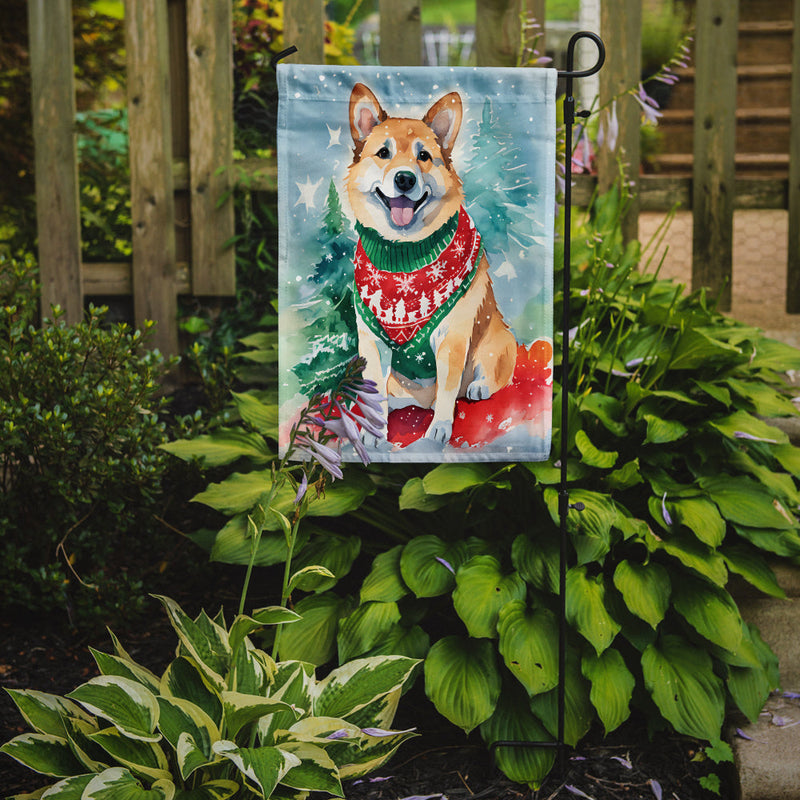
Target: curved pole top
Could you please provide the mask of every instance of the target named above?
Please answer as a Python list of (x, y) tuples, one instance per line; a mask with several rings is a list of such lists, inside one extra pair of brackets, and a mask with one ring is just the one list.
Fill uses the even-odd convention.
[[(602, 67), (604, 63), (606, 55), (605, 46), (599, 35), (590, 31), (582, 31), (574, 33), (569, 41), (567, 49), (567, 69), (563, 71), (558, 71), (558, 77), (570, 79), (587, 77), (596, 74)], [(577, 42), (582, 39), (589, 39), (595, 42), (598, 52), (598, 58), (596, 63), (588, 69), (578, 71), (574, 70), (574, 61), (575, 49)]]

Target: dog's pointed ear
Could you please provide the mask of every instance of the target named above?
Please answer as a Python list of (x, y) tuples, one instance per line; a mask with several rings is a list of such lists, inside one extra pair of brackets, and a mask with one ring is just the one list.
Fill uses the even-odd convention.
[(349, 114), (351, 134), (355, 145), (358, 151), (363, 147), (363, 142), (371, 132), (375, 126), (387, 118), (386, 112), (382, 108), (376, 97), (368, 87), (361, 83), (356, 83), (351, 93), (349, 107)]
[(422, 119), (436, 134), (443, 152), (449, 157), (460, 128), (463, 112), (461, 97), (457, 92), (451, 92), (440, 99), (429, 109)]

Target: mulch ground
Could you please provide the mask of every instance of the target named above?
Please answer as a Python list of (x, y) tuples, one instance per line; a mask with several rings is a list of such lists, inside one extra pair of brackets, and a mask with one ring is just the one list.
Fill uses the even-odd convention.
[[(700, 787), (699, 780), (713, 770), (722, 778), (721, 797), (736, 796), (730, 775), (707, 761), (697, 759), (701, 747), (691, 739), (662, 733), (649, 740), (643, 720), (632, 720), (604, 741), (600, 732), (592, 732), (577, 750), (567, 753), (565, 774), (552, 774), (538, 792), (513, 783), (494, 767), (490, 756), (477, 736), (466, 737), (435, 713), (418, 685), (402, 699), (396, 722), (398, 728), (416, 727), (421, 735), (402, 746), (394, 758), (376, 774), (360, 782), (344, 784), (348, 800), (398, 800), (402, 798), (464, 800), (554, 800), (558, 798), (630, 799), (707, 800), (716, 796)], [(62, 695), (98, 673), (88, 647), (111, 651), (109, 635), (99, 631), (89, 636), (70, 631), (63, 620), (5, 616), (0, 623), (0, 685), (9, 688), (30, 688)], [(159, 673), (173, 657), (176, 639), (159, 605), (153, 600), (152, 614), (128, 631), (118, 623), (114, 630), (128, 651), (138, 661)], [(48, 783), (6, 756), (0, 754), (0, 797), (31, 790)], [(0, 743), (25, 731), (25, 725), (7, 694), (0, 692)], [(233, 599), (233, 580), (218, 586), (195, 587), (196, 597), (177, 596), (188, 611), (196, 612), (207, 597), (218, 597), (217, 591)]]

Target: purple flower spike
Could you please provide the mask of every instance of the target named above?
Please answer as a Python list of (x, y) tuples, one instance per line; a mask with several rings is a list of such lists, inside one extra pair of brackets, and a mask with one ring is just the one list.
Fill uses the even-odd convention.
[(301, 502), (306, 493), (308, 485), (308, 481), (307, 476), (305, 472), (303, 472), (302, 478), (298, 488), (298, 490), (294, 500), (294, 504), (297, 505)]
[(455, 574), (455, 570), (449, 562), (443, 558), (435, 555), (435, 560), (441, 564), (452, 573)]
[(331, 448), (305, 436), (297, 436), (295, 442), (299, 451), (317, 462), (335, 478), (343, 478), (343, 474), (340, 466), (341, 462), (341, 457), (339, 453)]

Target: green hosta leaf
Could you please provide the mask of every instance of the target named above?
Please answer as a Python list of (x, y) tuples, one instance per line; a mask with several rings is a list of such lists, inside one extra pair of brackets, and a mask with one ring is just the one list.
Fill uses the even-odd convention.
[(646, 421), (647, 429), (645, 443), (660, 444), (666, 444), (676, 441), (681, 438), (687, 433), (688, 429), (684, 424), (676, 420), (669, 420), (650, 414), (644, 414), (642, 418)]
[(751, 369), (773, 370), (779, 372), (783, 372), (790, 369), (800, 369), (800, 359), (797, 348), (782, 342), (764, 337), (759, 337), (750, 364)]
[(77, 701), (90, 713), (108, 720), (124, 735), (137, 740), (155, 742), (161, 737), (156, 730), (159, 713), (158, 704), (154, 695), (140, 684), (129, 679), (117, 676), (98, 676), (71, 692), (68, 697)]
[(791, 400), (772, 387), (760, 380), (754, 381), (743, 381), (729, 377), (725, 382), (739, 396), (752, 403), (755, 413), (763, 417), (795, 416), (797, 412)]
[(592, 577), (587, 574), (586, 567), (579, 566), (568, 569), (566, 581), (566, 617), (570, 624), (590, 642), (598, 654), (602, 653), (611, 643), (621, 627), (608, 611), (605, 602), (606, 585), (602, 574)]
[(635, 683), (635, 678), (628, 669), (621, 654), (615, 649), (609, 648), (599, 656), (589, 653), (584, 656), (581, 666), (583, 675), (591, 682), (590, 700), (597, 711), (599, 717), (604, 726), (606, 735), (621, 725), (630, 716), (630, 703)]
[(730, 407), (732, 401), (730, 391), (724, 387), (718, 384), (697, 380), (691, 381), (702, 391), (727, 408)]
[(733, 439), (743, 439), (752, 438), (776, 444), (784, 444), (788, 442), (788, 435), (781, 430), (744, 411), (740, 410), (725, 417), (708, 421), (710, 425), (727, 437)]
[(725, 518), (735, 523), (753, 528), (764, 528), (787, 529), (797, 527), (797, 521), (784, 507), (757, 483), (746, 477), (722, 475), (720, 476), (700, 478), (700, 483), (717, 505)]
[(289, 626), (282, 631), (279, 649), (281, 659), (308, 662), (315, 665), (324, 664), (332, 658), (336, 651), (336, 637), (340, 618), (349, 612), (348, 602), (332, 593), (324, 593), (317, 595), (312, 595), (304, 598), (295, 605), (295, 609), (301, 617), (300, 621)]
[(441, 714), (468, 733), (487, 719), (494, 713), (501, 692), (501, 678), (497, 668), (495, 651), (492, 642), (453, 636), (448, 636), (439, 640), (432, 646), (424, 665), (426, 693)]
[(290, 592), (299, 587), (305, 591), (313, 591), (316, 589), (323, 591), (335, 585), (337, 581), (337, 576), (327, 568), (319, 565), (310, 565), (301, 568), (294, 572), (289, 581), (288, 588)]
[(492, 466), (484, 464), (472, 462), (471, 463), (447, 464), (440, 464), (425, 475), (422, 480), (424, 491), (430, 495), (438, 495), (461, 492), (487, 482), (493, 473)]
[(160, 780), (154, 783), (149, 790), (144, 788), (140, 782), (126, 769), (115, 767), (106, 770), (92, 778), (84, 790), (81, 800), (173, 800), (176, 790), (172, 781)]
[(581, 410), (590, 413), (600, 421), (608, 431), (618, 437), (625, 437), (627, 430), (625, 420), (624, 407), (616, 398), (597, 392), (593, 392), (581, 398)]
[[(542, 462), (525, 462), (522, 466), (534, 476), (537, 482), (545, 486), (559, 484), (561, 477), (561, 468), (554, 465), (553, 461), (544, 461)], [(578, 460), (573, 459), (568, 461), (567, 466), (567, 477), (568, 481), (577, 481), (587, 476), (592, 470)]]
[(33, 690), (22, 690), (7, 688), (7, 692), (12, 699), (28, 725), (38, 733), (49, 734), (62, 738), (65, 734), (63, 718), (69, 716), (90, 722), (92, 718), (84, 712), (82, 708), (75, 703), (62, 697), (55, 695)]
[(268, 446), (260, 434), (249, 433), (241, 429), (219, 427), (210, 434), (199, 435), (191, 439), (168, 442), (158, 447), (186, 461), (198, 460), (205, 467), (209, 468), (229, 464), (241, 458), (247, 458), (256, 464), (262, 464), (271, 460), (275, 455)]
[(424, 512), (432, 512), (437, 510), (450, 503), (451, 499), (446, 496), (429, 494), (425, 491), (422, 478), (416, 477), (408, 480), (404, 485), (401, 492), (399, 500), (399, 510), (416, 510)]
[(775, 446), (771, 447), (771, 452), (785, 470), (795, 477), (800, 477), (800, 447), (790, 444)]
[(171, 775), (167, 759), (161, 747), (153, 742), (139, 741), (121, 734), (117, 729), (113, 727), (91, 734), (89, 738), (109, 754), (113, 759), (129, 769), (134, 774), (145, 778), (150, 781), (159, 780), (171, 780)]
[(207, 782), (196, 788), (188, 790), (178, 790), (175, 796), (174, 800), (227, 800), (233, 797), (240, 787), (239, 784), (233, 781), (221, 779)]
[(697, 578), (686, 575), (673, 583), (672, 602), (677, 611), (705, 638), (726, 650), (736, 651), (742, 639), (742, 621), (737, 607), (726, 590)]
[(401, 616), (396, 603), (392, 602), (370, 602), (359, 606), (348, 616), (340, 620), (339, 633), (337, 638), (340, 664), (354, 657), (363, 655), (381, 641), (399, 621)]
[(297, 570), (314, 566), (320, 566), (330, 571), (330, 576), (309, 574), (298, 582), (297, 586), (304, 591), (322, 592), (331, 588), (342, 578), (349, 573), (353, 563), (361, 548), (361, 538), (357, 536), (339, 536), (329, 535), (315, 537), (301, 550), (293, 561), (293, 567)]
[(178, 657), (168, 666), (161, 679), (160, 694), (167, 698), (176, 698), (188, 701), (202, 710), (217, 725), (221, 724), (222, 716), (222, 707), (221, 698), (210, 682), (203, 675), (195, 663), (184, 657)]
[(697, 738), (713, 741), (720, 738), (720, 731), (724, 717), (724, 694), (721, 680), (714, 674), (710, 657), (706, 652), (692, 646), (683, 637), (667, 634), (658, 642), (649, 646), (642, 655), (642, 667), (646, 687), (663, 715), (679, 733)]
[(719, 586), (724, 586), (727, 581), (727, 570), (721, 555), (699, 541), (693, 536), (673, 532), (667, 537), (662, 540), (657, 540), (651, 535), (647, 540), (648, 547), (652, 550), (660, 550), (677, 559), (684, 565), (693, 569)]
[(290, 769), (281, 779), (281, 783), (294, 789), (306, 791), (322, 791), (337, 797), (344, 797), (337, 766), (324, 749), (313, 744), (305, 742), (288, 741), (280, 744), (280, 749), (293, 755), (300, 759), (300, 764)]
[(232, 741), (222, 740), (215, 743), (213, 747), (215, 753), (231, 761), (241, 773), (260, 789), (264, 797), (270, 797), (273, 791), (277, 785), (290, 769), (300, 765), (300, 759), (295, 755), (271, 746), (252, 748), (240, 748)]
[(394, 602), (408, 594), (409, 590), (402, 579), (400, 561), (403, 545), (398, 545), (380, 554), (374, 559), (371, 571), (364, 580), (361, 588), (360, 599), (362, 603), (371, 601)]
[(786, 598), (785, 592), (779, 584), (774, 572), (767, 562), (756, 549), (744, 543), (725, 545), (721, 550), (722, 555), (729, 570), (741, 576), (752, 585), (769, 596), (780, 598)]
[(608, 474), (605, 479), (609, 489), (622, 491), (637, 485), (644, 481), (640, 471), (639, 459), (637, 458), (626, 463), (621, 467)]
[(780, 556), (795, 557), (800, 556), (800, 535), (792, 530), (765, 529), (753, 528), (741, 525), (734, 525), (734, 529), (739, 536), (759, 548)]
[(128, 658), (108, 654), (89, 648), (101, 673), (105, 675), (115, 675), (136, 681), (154, 693), (158, 691), (159, 683), (159, 678), (149, 670), (145, 668)]
[[(231, 518), (216, 535), (210, 550), (210, 560), (222, 563), (248, 565), (252, 558), (254, 566), (270, 566), (285, 561), (288, 553), (284, 535), (280, 533), (263, 532), (258, 544), (255, 555), (253, 557), (253, 539), (248, 530), (248, 515), (243, 513)], [(301, 535), (306, 533), (304, 525), (301, 529)]]
[(655, 629), (664, 617), (668, 608), (671, 589), (669, 574), (665, 567), (653, 561), (645, 564), (624, 560), (619, 562), (614, 573), (613, 582), (622, 595), (628, 609)]
[[(552, 737), (530, 710), (524, 692), (510, 683), (504, 687), (494, 713), (480, 727), (481, 736), (488, 746), (500, 741), (528, 741), (543, 742), (552, 741)], [(555, 749), (538, 747), (517, 747), (501, 746), (494, 751), (496, 764), (508, 778), (516, 782), (526, 784), (535, 790), (539, 788), (541, 783), (551, 770), (555, 760)]]
[(425, 535), (414, 538), (404, 547), (400, 561), (402, 579), (417, 597), (434, 597), (450, 591), (455, 583), (455, 573), (468, 556), (466, 545), (463, 541), (449, 544), (433, 535)]
[(4, 753), (34, 771), (49, 776), (62, 777), (78, 775), (85, 772), (85, 768), (75, 757), (67, 740), (50, 734), (26, 733), (13, 738), (0, 747), (0, 752)]
[(713, 338), (696, 328), (687, 328), (680, 336), (678, 343), (673, 351), (669, 366), (670, 370), (687, 369), (694, 369), (705, 367), (714, 362), (733, 363), (742, 359), (742, 354), (740, 349)]
[(611, 469), (615, 464), (620, 454), (616, 451), (601, 451), (592, 443), (588, 435), (582, 430), (578, 430), (575, 436), (575, 443), (581, 454), (581, 460), (589, 466), (601, 469)]
[[(570, 650), (567, 654), (565, 674), (565, 699), (564, 742), (574, 747), (588, 731), (595, 716), (589, 697), (590, 685), (583, 677), (580, 670), (580, 659), (576, 650)], [(533, 712), (543, 723), (551, 736), (558, 736), (558, 688), (530, 697), (530, 707)]]
[(291, 706), (284, 702), (273, 698), (256, 695), (250, 695), (237, 692), (224, 691), (222, 695), (225, 724), (225, 731), (230, 736), (235, 737), (243, 727), (265, 716), (282, 711), (292, 711)]
[(534, 539), (526, 534), (521, 534), (515, 538), (512, 545), (511, 560), (514, 567), (527, 583), (545, 592), (557, 593), (559, 585), (559, 544), (555, 537), (545, 539), (541, 538)]
[(380, 656), (353, 660), (331, 671), (317, 686), (313, 706), (315, 715), (338, 717), (349, 720), (354, 713), (383, 697), (398, 692), (413, 673), (419, 662), (402, 656)]
[(526, 584), (517, 572), (504, 576), (498, 560), (491, 556), (475, 556), (458, 569), (456, 580), (457, 587), (453, 593), (453, 605), (456, 612), (465, 624), (470, 635), (477, 638), (495, 638), (499, 610), (507, 603), (513, 600), (522, 600), (526, 593)]
[(773, 687), (770, 682), (764, 669), (760, 667), (742, 667), (730, 666), (727, 678), (727, 687), (737, 706), (748, 718), (752, 722), (756, 722)]
[(231, 652), (227, 633), (224, 628), (208, 620), (207, 624), (191, 620), (172, 599), (162, 596), (157, 596), (167, 610), (172, 625), (175, 630), (182, 645), (211, 683), (218, 689), (225, 687), (223, 677), (230, 666)]
[(558, 626), (554, 615), (547, 608), (528, 609), (522, 599), (508, 602), (500, 611), (497, 628), (499, 636), (498, 648), (508, 669), (525, 688), (530, 696), (550, 690), (558, 684)]
[(274, 440), (278, 438), (278, 405), (264, 403), (252, 392), (239, 393), (231, 392), (232, 396), (237, 409), (243, 420), (260, 433)]
[(400, 623), (391, 627), (373, 648), (367, 654), (368, 656), (387, 655), (401, 655), (416, 659), (424, 659), (430, 647), (430, 636), (419, 626), (406, 627)]
[[(203, 491), (192, 498), (193, 502), (198, 502), (211, 507), (227, 515), (232, 515), (248, 511), (255, 506), (270, 489), (273, 478), (271, 470), (257, 470), (247, 473), (234, 473), (220, 483), (212, 483)], [(282, 491), (286, 494), (290, 493), (290, 488), (281, 487), (278, 494)]]
[(666, 502), (667, 507), (674, 521), (688, 527), (700, 541), (712, 548), (718, 547), (723, 541), (726, 531), (726, 524), (715, 504), (704, 498), (685, 498)]
[[(569, 499), (571, 506), (581, 502), (585, 507), (580, 511), (571, 507), (567, 519), (567, 531), (572, 534), (582, 534), (606, 540), (617, 517), (617, 511), (613, 500), (607, 495), (597, 492), (579, 489), (572, 489), (569, 493)], [(553, 489), (545, 489), (544, 495), (552, 520), (557, 526), (560, 522), (558, 507), (558, 492)]]

